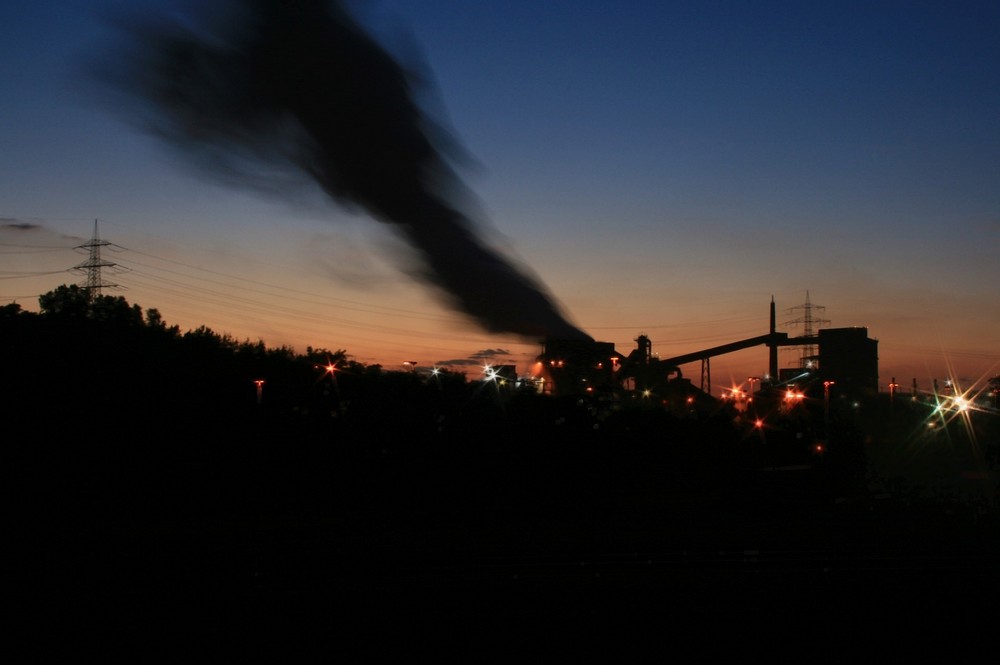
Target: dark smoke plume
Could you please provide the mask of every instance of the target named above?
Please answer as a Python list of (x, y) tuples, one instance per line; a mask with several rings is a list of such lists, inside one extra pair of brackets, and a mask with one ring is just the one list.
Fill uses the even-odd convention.
[(239, 0), (211, 17), (166, 29), (162, 20), (156, 24), (128, 23), (132, 47), (114, 54), (115, 61), (103, 74), (143, 106), (136, 110), (149, 128), (217, 175), (244, 186), (266, 187), (277, 193), (309, 176), (335, 201), (393, 226), (419, 254), (430, 280), (442, 290), (453, 306), (471, 316), (489, 331), (565, 339), (591, 339), (565, 319), (537, 282), (482, 241), (470, 217), (458, 205), (466, 189), (450, 164), (447, 140), (415, 102), (418, 80), (360, 27), (341, 5), (320, 0)]

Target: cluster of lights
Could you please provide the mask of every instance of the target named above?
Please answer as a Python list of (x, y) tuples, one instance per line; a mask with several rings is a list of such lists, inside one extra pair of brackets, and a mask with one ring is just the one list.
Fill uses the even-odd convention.
[(977, 401), (981, 396), (991, 394), (989, 388), (981, 389), (978, 393), (970, 390), (963, 391), (951, 380), (945, 381), (949, 395), (935, 395), (936, 402), (935, 407), (927, 421), (927, 427), (935, 430), (938, 426), (945, 427), (957, 419), (975, 441), (975, 431), (972, 423), (973, 413), (978, 411), (989, 410), (977, 404)]
[(492, 382), (501, 386), (507, 386), (507, 381), (495, 368), (490, 365), (483, 365), (483, 382)]
[(935, 413), (963, 413), (975, 409), (974, 401), (969, 398), (964, 394), (957, 394), (959, 395), (949, 396), (941, 400), (939, 400), (935, 408)]
[(722, 394), (722, 400), (732, 402), (735, 408), (739, 411), (744, 411), (752, 405), (754, 401), (753, 393), (742, 389), (741, 387), (735, 386), (729, 389), (725, 389)]

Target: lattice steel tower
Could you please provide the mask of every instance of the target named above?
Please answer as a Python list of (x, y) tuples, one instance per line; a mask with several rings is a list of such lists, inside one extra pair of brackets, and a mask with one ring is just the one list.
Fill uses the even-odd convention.
[(831, 323), (829, 320), (818, 318), (813, 315), (813, 310), (825, 311), (825, 307), (811, 304), (807, 289), (805, 303), (788, 309), (788, 313), (801, 309), (804, 315), (799, 318), (785, 322), (784, 326), (792, 326), (803, 324), (803, 336), (807, 341), (802, 346), (802, 355), (800, 359), (800, 366), (804, 369), (810, 369), (816, 366), (818, 359), (816, 352), (814, 332), (814, 326)]
[(91, 300), (100, 296), (102, 288), (114, 288), (120, 286), (114, 283), (104, 282), (102, 274), (102, 268), (115, 268), (118, 264), (102, 259), (101, 252), (102, 247), (112, 246), (112, 243), (99, 239), (98, 220), (95, 219), (93, 235), (88, 242), (73, 248), (88, 251), (88, 259), (73, 267), (73, 270), (84, 273), (84, 280), (78, 285), (86, 290)]

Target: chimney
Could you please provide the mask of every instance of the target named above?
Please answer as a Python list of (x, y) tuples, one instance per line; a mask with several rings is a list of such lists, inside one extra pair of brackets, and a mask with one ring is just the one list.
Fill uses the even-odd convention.
[(778, 373), (778, 354), (776, 340), (774, 339), (776, 332), (776, 312), (774, 298), (772, 294), (770, 305), (770, 327), (769, 331), (771, 336), (771, 341), (768, 345), (769, 351), (769, 369), (768, 371), (772, 381), (776, 381)]

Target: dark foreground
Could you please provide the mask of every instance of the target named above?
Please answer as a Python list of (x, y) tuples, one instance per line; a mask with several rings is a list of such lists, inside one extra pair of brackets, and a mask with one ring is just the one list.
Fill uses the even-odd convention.
[[(562, 662), (590, 656), (605, 662), (736, 659), (752, 662), (994, 662), (1000, 552), (997, 470), (1000, 466), (1000, 425), (995, 404), (971, 418), (945, 418), (923, 401), (874, 399), (861, 405), (809, 401), (793, 411), (764, 413), (768, 426), (754, 431), (714, 399), (651, 401), (622, 393), (618, 402), (551, 398), (452, 375), (391, 372), (350, 361), (344, 351), (271, 349), (199, 328), (183, 333), (156, 312), (71, 286), (41, 296), (38, 315), (11, 304), (0, 308), (0, 403), (7, 427), (0, 447), (5, 475), (4, 566), (7, 651), (38, 662), (300, 660), (363, 662)], [(807, 446), (821, 433), (826, 447), (818, 457)]]
[(920, 500), (873, 488), (819, 463), (784, 468), (732, 462), (731, 451), (690, 436), (653, 441), (627, 436), (503, 440), (488, 436), (436, 441), (367, 440), (361, 436), (315, 442), (283, 438), (281, 427), (264, 424), (238, 437), (186, 441), (110, 439), (53, 443), (36, 440), (22, 457), (14, 522), (25, 559), (17, 569), (19, 616), (43, 635), (33, 642), (40, 653), (52, 648), (83, 655), (183, 660), (251, 653), (274, 661), (312, 654), (358, 662), (395, 657), (476, 662), (548, 662), (589, 655), (616, 662), (638, 652), (655, 661), (678, 656), (714, 661), (721, 652), (752, 660), (894, 662), (911, 655), (948, 657), (950, 662), (979, 662), (991, 650), (1000, 582), (998, 515), (989, 503)]

